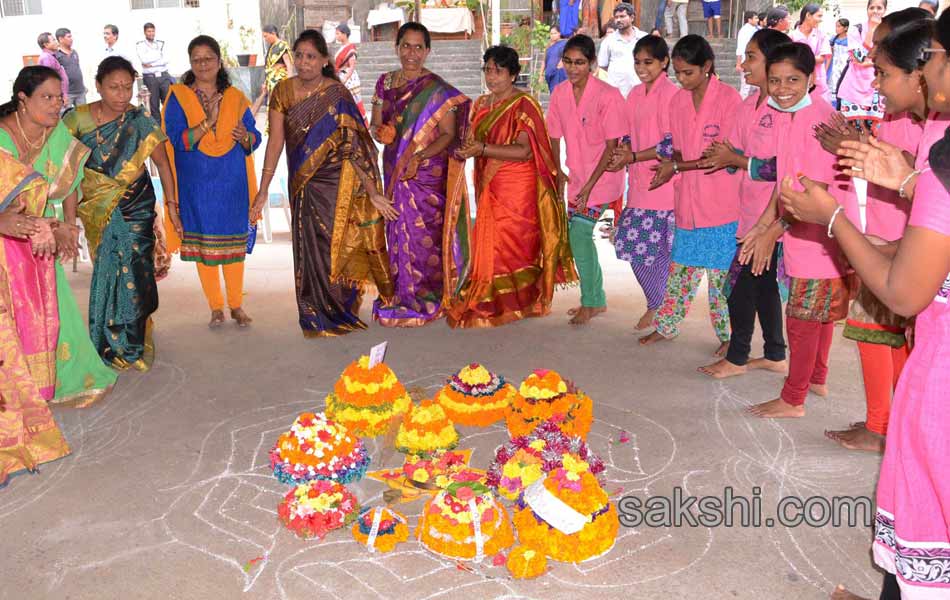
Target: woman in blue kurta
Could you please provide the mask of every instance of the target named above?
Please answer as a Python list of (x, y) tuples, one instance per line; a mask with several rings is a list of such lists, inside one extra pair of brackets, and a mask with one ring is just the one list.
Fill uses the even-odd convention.
[(231, 316), (243, 328), (252, 321), (242, 308), (244, 263), (249, 233), (249, 207), (257, 192), (252, 154), (261, 140), (247, 97), (231, 85), (221, 60), (220, 46), (212, 37), (201, 35), (191, 41), (188, 48), (191, 68), (182, 78), (182, 83), (172, 86), (164, 107), (163, 121), (177, 182), (177, 202), (166, 203), (166, 226), (170, 251), (180, 250), (182, 260), (197, 263), (199, 277), (212, 313), (209, 327), (217, 327), (224, 322), (224, 299), (221, 290), (218, 266), (222, 266)]

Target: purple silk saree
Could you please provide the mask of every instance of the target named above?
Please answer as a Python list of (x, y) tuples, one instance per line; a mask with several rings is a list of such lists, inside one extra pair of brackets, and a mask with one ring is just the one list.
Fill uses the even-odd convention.
[(382, 325), (408, 327), (424, 325), (442, 316), (443, 292), (457, 278), (460, 253), (458, 238), (452, 229), (456, 219), (446, 219), (446, 212), (454, 213), (460, 209), (465, 197), (464, 164), (452, 157), (462, 134), (441, 154), (421, 162), (414, 177), (403, 179), (414, 152), (427, 146), (439, 136), (439, 121), (451, 111), (456, 111), (457, 131), (462, 132), (468, 120), (470, 100), (435, 74), (427, 73), (398, 87), (393, 87), (394, 72), (380, 76), (376, 86), (376, 100), (381, 101), (382, 123), (394, 126), (396, 133), (394, 141), (384, 148), (383, 165), (386, 196), (392, 199), (400, 217), (387, 223), (386, 235), (395, 294), (390, 302), (376, 300), (373, 317)]

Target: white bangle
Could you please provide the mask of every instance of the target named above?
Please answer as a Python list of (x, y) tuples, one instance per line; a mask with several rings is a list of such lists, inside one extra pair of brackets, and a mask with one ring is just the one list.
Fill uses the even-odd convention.
[(902, 199), (907, 199), (908, 197), (906, 193), (906, 186), (913, 177), (917, 176), (922, 172), (919, 170), (914, 170), (905, 177), (901, 183), (898, 190), (899, 197)]
[(750, 156), (747, 163), (747, 170), (750, 180), (752, 177), (752, 163), (753, 159), (752, 156)]
[(835, 210), (828, 224), (827, 231), (827, 235), (830, 239), (835, 237), (832, 231), (833, 225), (838, 215), (843, 209), (843, 207), (839, 205)]

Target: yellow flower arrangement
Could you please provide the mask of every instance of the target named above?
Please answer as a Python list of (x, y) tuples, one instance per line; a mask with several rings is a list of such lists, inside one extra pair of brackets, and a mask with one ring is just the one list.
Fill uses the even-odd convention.
[(436, 400), (442, 405), (450, 419), (457, 424), (484, 427), (504, 418), (512, 399), (516, 394), (516, 390), (501, 377), (491, 373), (482, 365), (474, 363), (465, 367), (449, 379), (447, 383), (436, 396)]
[(396, 448), (401, 452), (409, 454), (425, 455), (440, 450), (449, 450), (457, 446), (459, 438), (452, 421), (448, 419), (444, 410), (440, 405), (432, 400), (425, 400), (408, 412), (404, 417), (395, 441)]
[(369, 369), (369, 357), (363, 356), (346, 367), (334, 386), (334, 390), (326, 398), (327, 412), (333, 419), (344, 424), (357, 435), (372, 437), (385, 433), (389, 428), (393, 419), (405, 413), (411, 404), (410, 396), (389, 367), (382, 362)]
[(565, 434), (585, 439), (593, 420), (592, 400), (581, 391), (575, 390), (554, 371), (537, 371), (528, 376), (519, 388), (519, 393), (513, 396), (506, 417), (506, 422), (511, 438), (527, 435), (537, 426), (545, 421), (553, 419), (558, 422), (558, 426)]
[[(459, 559), (478, 559), (482, 556), (491, 556), (511, 546), (515, 542), (508, 514), (504, 507), (495, 500), (488, 488), (478, 482), (457, 482), (438, 494), (426, 504), (416, 530), (416, 536), (427, 549), (443, 556)], [(474, 519), (478, 519), (479, 531), (482, 542), (481, 555), (479, 557)], [(471, 505), (473, 501), (475, 506), (474, 514)]]
[(530, 579), (535, 578), (543, 574), (547, 568), (547, 558), (544, 553), (527, 546), (522, 545), (514, 548), (507, 557), (506, 566), (508, 570), (515, 579)]
[[(614, 545), (619, 528), (619, 520), (616, 508), (600, 485), (595, 476), (581, 466), (585, 462), (572, 457), (569, 468), (562, 468), (548, 475), (543, 484), (546, 490), (585, 518), (586, 522), (578, 532), (567, 534), (551, 526), (536, 514), (528, 504), (515, 512), (513, 522), (523, 545), (539, 550), (554, 560), (577, 563), (602, 555)], [(565, 456), (565, 465), (569, 462)]]
[[(390, 552), (400, 543), (407, 541), (409, 536), (409, 530), (405, 516), (388, 508), (379, 507), (375, 509), (366, 509), (356, 521), (351, 530), (354, 539), (360, 544), (369, 548), (372, 553), (378, 551), (384, 553)], [(377, 534), (371, 547), (369, 543), (369, 538), (375, 518), (379, 512), (379, 524), (377, 528)]]

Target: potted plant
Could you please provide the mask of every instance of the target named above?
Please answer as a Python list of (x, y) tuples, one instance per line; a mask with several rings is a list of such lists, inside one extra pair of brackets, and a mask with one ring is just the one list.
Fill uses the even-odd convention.
[(257, 53), (251, 54), (250, 52), (252, 45), (256, 39), (257, 33), (254, 28), (242, 25), (239, 29), (239, 34), (242, 50), (245, 52), (237, 55), (238, 64), (243, 67), (256, 65)]
[(223, 65), (227, 68), (233, 68), (239, 66), (238, 62), (230, 53), (230, 49), (229, 42), (223, 40), (220, 45), (222, 56), (221, 56)]

